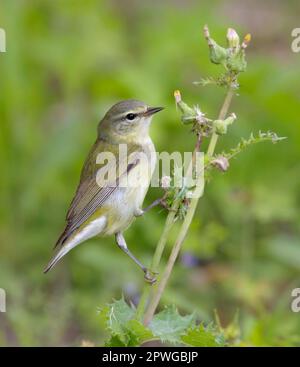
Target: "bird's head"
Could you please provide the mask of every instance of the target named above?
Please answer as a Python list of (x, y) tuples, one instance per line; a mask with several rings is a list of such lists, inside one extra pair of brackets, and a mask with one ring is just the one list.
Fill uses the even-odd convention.
[(163, 109), (162, 107), (150, 107), (143, 102), (131, 99), (119, 102), (110, 108), (98, 126), (98, 136), (109, 136), (139, 140), (141, 138), (148, 137), (148, 129), (153, 115)]

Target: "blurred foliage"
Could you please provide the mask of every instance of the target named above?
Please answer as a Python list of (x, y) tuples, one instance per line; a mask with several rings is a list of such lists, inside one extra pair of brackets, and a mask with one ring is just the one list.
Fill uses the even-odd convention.
[[(102, 346), (106, 336), (97, 312), (97, 307), (123, 295), (135, 304), (144, 280), (142, 274), (116, 246), (113, 239), (93, 239), (75, 249), (46, 277), (41, 271), (51, 255), (51, 250), (64, 224), (65, 213), (74, 192), (84, 158), (96, 135), (96, 126), (104, 112), (114, 103), (124, 98), (137, 98), (152, 104), (165, 105), (168, 109), (155, 118), (151, 132), (158, 151), (190, 151), (195, 142), (192, 134), (181, 125), (173, 101), (173, 91), (178, 88), (184, 90), (185, 98), (212, 117), (218, 110), (225, 93), (214, 88), (196, 86), (192, 82), (216, 73), (215, 67), (208, 62), (207, 48), (202, 35), (203, 24), (209, 24), (213, 37), (221, 39), (230, 25), (242, 33), (252, 33), (253, 39), (248, 50), (248, 70), (240, 79), (241, 84), (240, 95), (233, 101), (232, 109), (239, 118), (218, 147), (218, 151), (236, 146), (240, 136), (247, 137), (253, 132), (271, 130), (289, 138), (278, 145), (257, 145), (231, 162), (230, 170), (225, 174), (216, 173), (208, 186), (184, 246), (184, 250), (165, 293), (163, 302), (177, 304), (181, 314), (194, 312), (199, 320), (208, 323), (214, 320), (213, 310), (217, 309), (221, 324), (225, 331), (239, 308), (240, 345), (300, 345), (300, 317), (290, 309), (292, 288), (299, 287), (300, 277), (299, 209), (300, 205), (300, 126), (299, 122), (300, 82), (299, 67), (300, 55), (290, 51), (291, 30), (298, 25), (299, 1), (190, 1), (68, 0), (1, 0), (0, 27), (5, 29), (7, 37), (7, 52), (0, 54), (1, 91), (0, 96), (0, 163), (1, 167), (0, 194), (0, 287), (7, 291), (7, 312), (0, 314), (0, 345), (80, 345), (83, 340)], [(125, 234), (132, 251), (145, 263), (149, 262), (164, 223), (166, 212), (155, 209), (144, 218), (139, 218)], [(161, 194), (159, 189), (150, 189), (145, 205)]]

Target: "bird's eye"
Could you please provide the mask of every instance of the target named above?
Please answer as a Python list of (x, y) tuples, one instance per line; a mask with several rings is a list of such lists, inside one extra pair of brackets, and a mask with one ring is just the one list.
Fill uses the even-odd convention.
[(126, 115), (126, 119), (131, 121), (135, 119), (136, 115), (137, 114), (131, 113), (130, 113)]

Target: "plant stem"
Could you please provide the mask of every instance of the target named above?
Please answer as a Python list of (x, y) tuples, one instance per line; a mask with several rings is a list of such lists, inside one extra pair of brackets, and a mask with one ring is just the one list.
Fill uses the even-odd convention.
[[(178, 208), (179, 202), (174, 201), (170, 211), (169, 211), (163, 231), (158, 243), (152, 260), (150, 269), (153, 271), (157, 271), (158, 266), (163, 252), (171, 229), (174, 223), (175, 216)], [(136, 317), (139, 321), (142, 319), (148, 298), (150, 294), (151, 288), (151, 284), (145, 283), (144, 289), (139, 302), (136, 313)]]
[[(172, 228), (175, 221), (175, 217), (177, 213), (178, 208), (180, 204), (180, 199), (176, 199), (173, 203), (167, 217), (163, 231), (163, 232), (159, 240), (151, 263), (150, 268), (154, 272), (158, 270), (158, 267), (164, 250), (169, 236), (170, 231)], [(136, 317), (138, 320), (142, 319), (146, 305), (148, 299), (152, 288), (151, 284), (146, 283), (138, 305), (136, 312)], [(189, 164), (187, 171), (187, 176), (191, 175), (194, 159), (195, 161), (196, 154), (199, 150), (201, 142), (201, 136), (198, 136), (192, 159)]]
[[(145, 314), (144, 321), (145, 324), (148, 324), (151, 320), (155, 312), (166, 286), (168, 280), (171, 274), (174, 265), (186, 236), (194, 215), (198, 202), (204, 191), (204, 182), (202, 179), (201, 175), (199, 175), (195, 191), (195, 195), (192, 199), (186, 215), (179, 232), (178, 237), (172, 250), (165, 269), (159, 282), (155, 289), (152, 299)], [(220, 111), (218, 119), (223, 119), (226, 117), (232, 98), (234, 94), (234, 89), (231, 87), (229, 87), (224, 102)], [(210, 158), (213, 155), (216, 145), (218, 139), (218, 135), (214, 132), (213, 132), (208, 149), (207, 154)]]
[[(232, 98), (234, 94), (234, 89), (233, 87), (229, 87), (226, 96), (219, 114), (218, 119), (222, 120), (226, 117)], [(208, 147), (207, 154), (207, 156), (210, 157), (213, 155), (218, 139), (218, 133), (217, 135), (214, 131), (213, 133)]]

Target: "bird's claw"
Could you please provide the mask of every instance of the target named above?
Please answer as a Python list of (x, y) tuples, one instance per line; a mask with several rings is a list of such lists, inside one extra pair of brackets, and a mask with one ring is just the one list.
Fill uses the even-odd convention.
[(145, 213), (146, 212), (142, 209), (137, 209), (134, 214), (135, 217), (139, 217), (144, 215)]
[(154, 284), (157, 280), (156, 275), (157, 277), (158, 273), (150, 270), (151, 269), (145, 269), (144, 274), (145, 274), (144, 277), (145, 281), (151, 284)]

